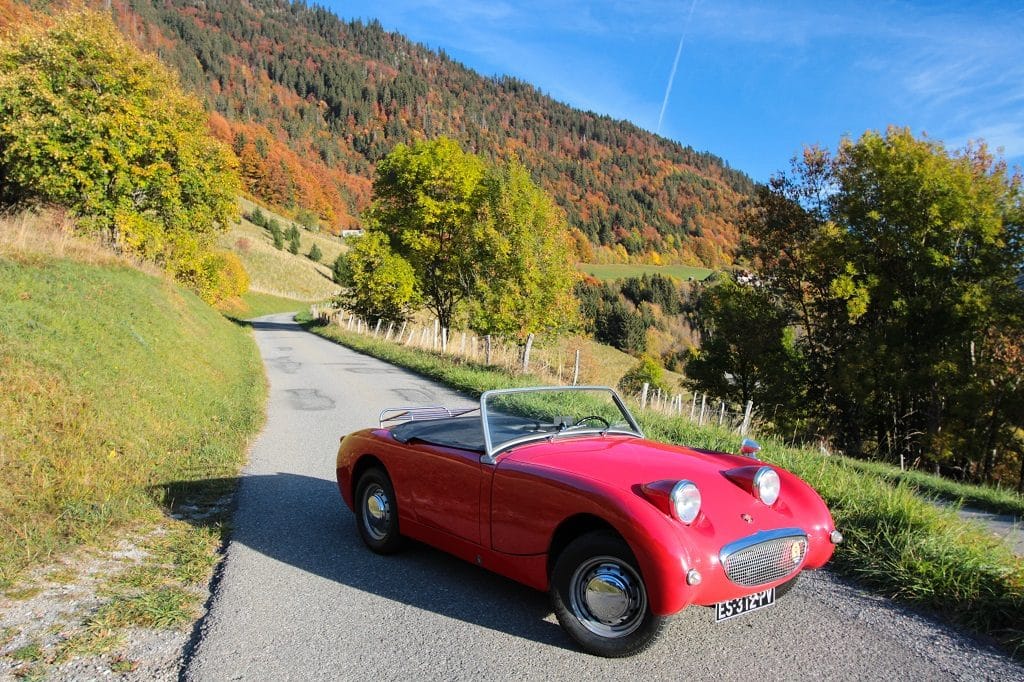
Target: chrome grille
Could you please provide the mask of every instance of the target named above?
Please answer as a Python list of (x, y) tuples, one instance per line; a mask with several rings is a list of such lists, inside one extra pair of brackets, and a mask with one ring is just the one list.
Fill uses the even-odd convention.
[(721, 562), (729, 579), (736, 584), (749, 587), (767, 584), (795, 573), (802, 564), (807, 552), (807, 539), (805, 534), (797, 529), (786, 529), (782, 530), (758, 533), (729, 544), (722, 548), (720, 555)]

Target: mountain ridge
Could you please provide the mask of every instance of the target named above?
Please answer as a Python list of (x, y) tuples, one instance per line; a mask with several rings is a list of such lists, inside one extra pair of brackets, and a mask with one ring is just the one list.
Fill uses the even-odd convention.
[(395, 144), (447, 135), (469, 150), (492, 159), (517, 154), (564, 211), (575, 232), (578, 258), (591, 262), (670, 262), (717, 267), (731, 263), (738, 239), (738, 208), (753, 191), (754, 181), (719, 158), (645, 131), (632, 123), (569, 107), (532, 85), (510, 76), (484, 76), (445, 55), (383, 28), (378, 22), (346, 21), (325, 8), (285, 0), (111, 0), (113, 18), (125, 34), (144, 49), (157, 53), (208, 106), (213, 134), (233, 145), (249, 192), (308, 223), (317, 221), (332, 232), (359, 226), (359, 214), (371, 200), (373, 167)]

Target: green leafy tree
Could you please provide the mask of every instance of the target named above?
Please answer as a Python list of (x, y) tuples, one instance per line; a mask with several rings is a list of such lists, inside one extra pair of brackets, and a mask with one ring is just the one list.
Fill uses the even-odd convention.
[(370, 320), (400, 321), (406, 318), (419, 303), (414, 270), (410, 264), (392, 251), (386, 236), (382, 232), (369, 231), (354, 241), (352, 248), (338, 259), (343, 264), (335, 263), (335, 272), (344, 288), (339, 300), (342, 306), (360, 316)]
[(311, 247), (309, 252), (308, 257), (315, 262), (320, 262), (323, 256), (322, 252), (318, 245), (314, 243)]
[(277, 220), (271, 219), (269, 225), (269, 229), (271, 233), (273, 244), (278, 250), (283, 250), (284, 246), (284, 235)]
[(394, 253), (402, 257), (412, 268), (426, 307), (436, 315), (442, 326), (450, 328), (459, 305), (473, 294), (479, 275), (477, 232), (474, 228), (479, 202), (478, 188), (485, 172), (485, 165), (479, 158), (465, 152), (452, 140), (442, 137), (432, 141), (418, 142), (410, 146), (400, 144), (378, 164), (374, 183), (375, 201), (367, 213), (368, 231), (378, 231), (387, 235)]
[(938, 142), (916, 138), (905, 129), (890, 128), (885, 134), (868, 132), (856, 141), (844, 140), (834, 157), (822, 149), (808, 149), (790, 174), (778, 175), (760, 192), (758, 206), (745, 227), (753, 243), (752, 254), (766, 284), (799, 326), (801, 350), (808, 363), (807, 401), (847, 451), (878, 450), (909, 462), (923, 456), (938, 461), (951, 458), (973, 468), (996, 455), (1018, 425), (1000, 405), (998, 395), (981, 386), (994, 378), (983, 371), (983, 359), (999, 356), (997, 328), (1018, 336), (1024, 331), (1012, 311), (1020, 310), (1021, 291), (1016, 282), (1024, 256), (1024, 220), (1021, 181), (981, 146), (951, 153)]
[(214, 236), (237, 215), (236, 198), (240, 186), (234, 156), (228, 148), (207, 135), (207, 116), (198, 102), (182, 90), (175, 76), (153, 56), (142, 54), (122, 38), (107, 16), (88, 11), (60, 16), (50, 27), (26, 26), (0, 41), (0, 202), (54, 202), (71, 208), (84, 228), (105, 235), (114, 247), (163, 264), (179, 279), (203, 291), (207, 271), (224, 260), (212, 255)]
[(572, 248), (564, 217), (545, 192), (535, 185), (525, 167), (515, 158), (504, 166), (489, 170), (481, 185), (482, 203), (474, 226), (476, 261), (480, 269), (472, 295), (470, 325), (481, 334), (494, 334), (524, 340), (529, 333), (559, 331), (579, 326), (579, 304), (571, 292), (578, 276), (571, 258)]
[(771, 404), (793, 404), (801, 396), (792, 388), (800, 386), (801, 371), (786, 313), (775, 305), (768, 294), (758, 286), (740, 285), (724, 277), (714, 286), (704, 289), (697, 302), (697, 313), (703, 338), (699, 350), (692, 351), (685, 368), (688, 387), (742, 405), (752, 400), (762, 408)]
[(400, 145), (379, 164), (375, 184), (376, 199), (368, 214), (368, 230), (387, 234), (393, 251), (412, 265), (423, 301), (445, 328), (464, 310), (472, 327), (481, 333), (524, 339), (530, 333), (565, 329), (578, 324), (578, 306), (571, 294), (576, 277), (565, 219), (547, 195), (534, 184), (527, 171), (516, 158), (501, 167), (490, 167), (446, 137), (408, 147)]

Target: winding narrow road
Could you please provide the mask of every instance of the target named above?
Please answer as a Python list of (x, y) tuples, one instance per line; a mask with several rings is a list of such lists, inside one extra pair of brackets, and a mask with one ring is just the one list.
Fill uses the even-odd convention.
[(580, 653), (555, 622), (546, 596), (425, 547), (416, 545), (393, 557), (375, 556), (359, 543), (351, 514), (342, 504), (334, 480), (334, 457), (340, 435), (375, 423), (382, 407), (410, 404), (463, 404), (469, 400), (418, 376), (328, 342), (301, 329), (285, 314), (255, 321), (253, 328), (271, 385), (267, 427), (254, 445), (240, 486), (233, 534), (212, 601), (181, 674), (187, 680), (442, 679), (833, 679), (837, 680), (950, 679), (1024, 680), (1024, 669), (984, 644), (936, 622), (869, 595), (825, 571), (808, 574), (792, 592), (769, 609), (715, 626), (710, 609), (691, 608), (676, 617), (661, 640), (645, 653), (627, 660), (605, 660)]

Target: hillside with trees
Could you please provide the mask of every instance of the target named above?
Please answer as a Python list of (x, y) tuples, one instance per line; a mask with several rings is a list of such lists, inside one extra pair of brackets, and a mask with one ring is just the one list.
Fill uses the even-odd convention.
[(484, 77), (442, 54), (383, 30), (379, 23), (344, 22), (326, 9), (280, 0), (132, 1), (113, 0), (113, 16), (127, 36), (180, 72), (183, 83), (207, 103), (213, 133), (235, 149), (246, 189), (304, 223), (332, 231), (359, 226), (362, 211), (369, 206), (374, 168), (395, 146), (444, 135), (493, 162), (517, 155), (538, 183), (566, 213), (579, 258), (585, 261), (679, 262), (717, 267), (731, 262), (738, 242), (737, 206), (754, 191), (752, 181), (719, 158), (646, 132), (629, 123), (574, 109), (551, 99), (533, 86), (509, 77)]

